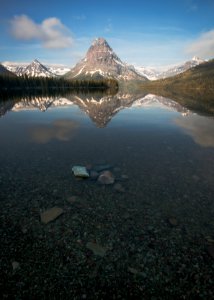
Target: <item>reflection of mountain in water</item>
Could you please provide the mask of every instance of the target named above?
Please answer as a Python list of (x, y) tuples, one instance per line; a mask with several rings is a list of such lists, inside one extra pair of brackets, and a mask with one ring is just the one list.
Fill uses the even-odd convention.
[(168, 109), (179, 112), (180, 113), (184, 116), (189, 114), (190, 112), (189, 110), (181, 105), (175, 101), (171, 100), (171, 99), (160, 96), (158, 96), (151, 94), (149, 94), (147, 95), (141, 99), (139, 99), (133, 103), (132, 107), (143, 107), (141, 106), (148, 107), (164, 107), (162, 108)]
[(142, 94), (135, 94), (118, 92), (116, 95), (90, 94), (75, 94), (66, 95), (66, 98), (56, 97), (35, 97), (23, 98), (19, 101), (10, 101), (0, 103), (0, 116), (4, 115), (8, 110), (16, 111), (31, 110), (38, 109), (42, 111), (52, 108), (65, 106), (76, 105), (83, 111), (87, 114), (97, 127), (105, 127), (115, 114), (121, 110), (125, 108), (132, 107), (136, 108), (139, 107), (151, 107), (155, 106), (162, 107), (176, 111), (177, 111), (185, 115), (189, 113), (189, 111), (176, 102), (168, 98), (157, 96), (150, 94), (146, 95), (141, 93)]
[(101, 128), (106, 126), (116, 113), (123, 109), (131, 106), (135, 100), (139, 98), (139, 95), (127, 94), (123, 94), (119, 92), (117, 95), (113, 96), (106, 96), (102, 97), (90, 96), (88, 95), (80, 97), (81, 96), (74, 96), (72, 99), (73, 103), (79, 106), (79, 108), (85, 112), (95, 124), (96, 126)]

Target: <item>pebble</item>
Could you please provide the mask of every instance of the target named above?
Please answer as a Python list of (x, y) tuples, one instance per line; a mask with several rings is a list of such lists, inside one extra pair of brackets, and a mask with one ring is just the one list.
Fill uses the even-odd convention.
[(172, 217), (168, 219), (169, 224), (172, 226), (177, 226), (178, 224), (178, 222), (176, 218)]
[(210, 245), (209, 247), (208, 245), (207, 251), (210, 256), (214, 259), (214, 245)]
[(124, 174), (122, 174), (121, 177), (121, 179), (125, 179), (123, 180), (129, 179), (128, 175)]
[(41, 220), (42, 223), (46, 224), (54, 220), (60, 216), (62, 213), (63, 215), (63, 209), (58, 207), (54, 207), (45, 211), (40, 214)]
[(113, 175), (110, 171), (103, 171), (98, 178), (98, 182), (105, 185), (113, 184), (115, 180), (114, 176)]
[(116, 183), (113, 188), (114, 188), (114, 190), (118, 192), (123, 193), (125, 192), (125, 188), (119, 183)]
[(96, 180), (98, 178), (99, 174), (97, 171), (92, 170), (91, 172), (90, 170), (90, 178), (94, 180)]
[(18, 269), (20, 267), (20, 263), (16, 261), (14, 261), (13, 263), (12, 261), (12, 266), (14, 271)]
[(136, 269), (131, 267), (128, 267), (128, 271), (133, 274), (135, 274), (135, 275), (139, 273), (140, 272)]
[(86, 247), (94, 253), (94, 255), (100, 256), (103, 257), (106, 253), (107, 249), (105, 248), (100, 245), (93, 242), (88, 242), (86, 245)]
[(110, 169), (112, 166), (108, 164), (104, 164), (102, 165), (98, 165), (94, 166), (94, 170), (98, 172), (99, 172)]
[(87, 167), (81, 166), (74, 166), (73, 165), (72, 170), (74, 174), (74, 176), (82, 178), (86, 178), (89, 177), (89, 174), (86, 168)]
[(68, 203), (72, 204), (76, 202), (78, 202), (79, 198), (76, 196), (70, 196), (72, 197), (68, 197), (67, 200)]

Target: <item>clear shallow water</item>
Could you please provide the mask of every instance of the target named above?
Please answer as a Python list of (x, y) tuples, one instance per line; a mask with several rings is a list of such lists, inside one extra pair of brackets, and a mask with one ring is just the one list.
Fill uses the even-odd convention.
[[(2, 253), (1, 268), (3, 273), (2, 286), (5, 295), (30, 295), (34, 297), (51, 297), (56, 293), (64, 297), (71, 295), (76, 298), (89, 297), (101, 298), (111, 288), (116, 298), (129, 296), (161, 297), (165, 295), (182, 297), (188, 293), (195, 297), (211, 297), (214, 265), (210, 249), (214, 243), (214, 119), (192, 113), (170, 99), (150, 95), (134, 98), (130, 96), (97, 98), (90, 96), (55, 99), (41, 99), (37, 98), (15, 103), (9, 108), (5, 104), (1, 106), (0, 131), (1, 150), (0, 155), (0, 180)], [(114, 185), (104, 186), (100, 185), (94, 180), (77, 180), (70, 171), (73, 165), (89, 165), (93, 167), (104, 163), (111, 164), (111, 170), (124, 191), (119, 193)], [(62, 207), (64, 214), (48, 225), (41, 224), (40, 213), (54, 206)], [(105, 256), (95, 255), (87, 246), (90, 241), (106, 249)], [(11, 265), (15, 260), (21, 265), (15, 271)], [(75, 196), (75, 201), (70, 199)]]

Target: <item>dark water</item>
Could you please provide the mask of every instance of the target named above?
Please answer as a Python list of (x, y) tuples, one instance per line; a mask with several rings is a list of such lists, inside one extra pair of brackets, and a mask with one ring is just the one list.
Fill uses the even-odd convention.
[[(213, 299), (214, 251), (214, 122), (213, 116), (205, 116), (192, 112), (170, 99), (151, 95), (135, 96), (128, 94), (119, 94), (115, 96), (75, 95), (65, 98), (35, 98), (3, 102), (0, 106), (0, 149), (1, 247), (1, 287), (3, 298), (30, 299), (102, 299), (111, 291), (111, 299), (125, 299), (129, 297), (151, 299)], [(92, 169), (104, 164), (109, 164), (109, 169), (115, 177), (115, 183), (107, 186), (98, 184), (96, 180), (89, 179), (79, 180), (73, 176), (71, 169), (73, 165), (82, 165)], [(46, 210), (56, 206), (63, 209), (63, 215), (46, 225), (41, 222), (40, 214)], [(101, 253), (95, 254), (97, 248)], [(92, 250), (90, 244), (96, 249)]]

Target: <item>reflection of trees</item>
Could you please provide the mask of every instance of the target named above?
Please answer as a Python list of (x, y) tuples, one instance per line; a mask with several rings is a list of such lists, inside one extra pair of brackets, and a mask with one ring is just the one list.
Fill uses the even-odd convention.
[(4, 115), (9, 110), (17, 111), (31, 109), (38, 109), (42, 111), (45, 111), (50, 108), (60, 106), (67, 106), (75, 104), (76, 105), (89, 116), (92, 121), (96, 126), (101, 128), (106, 126), (112, 118), (122, 109), (132, 106), (136, 107), (160, 105), (179, 112), (185, 115), (189, 115), (189, 110), (177, 102), (169, 98), (143, 93), (138, 91), (134, 93), (129, 92), (126, 90), (122, 90), (112, 96), (110, 92), (105, 94), (103, 91), (96, 91), (93, 93), (71, 93), (60, 96), (39, 96), (23, 97), (18, 100), (13, 100), (0, 102), (0, 116)]

